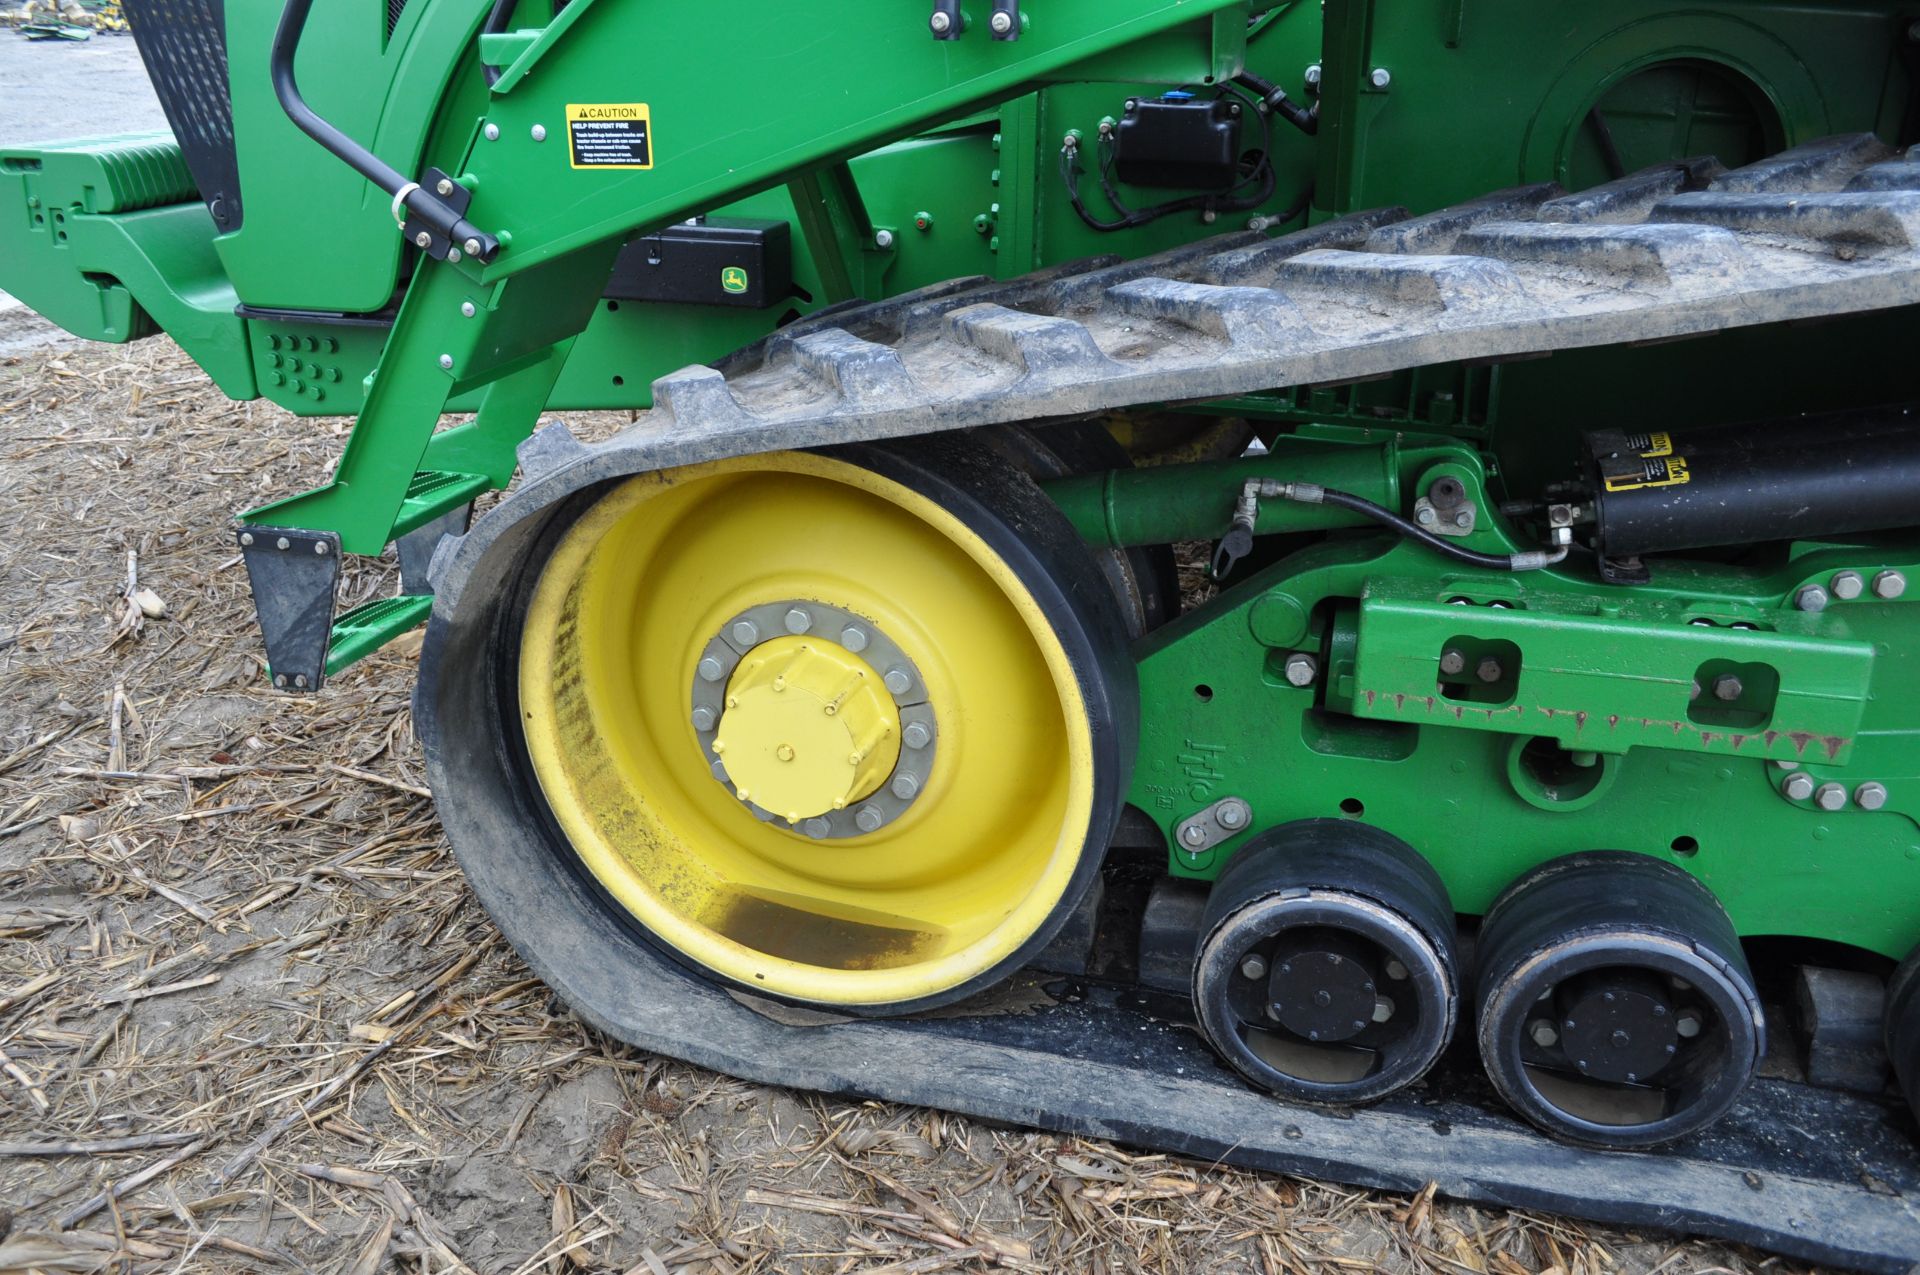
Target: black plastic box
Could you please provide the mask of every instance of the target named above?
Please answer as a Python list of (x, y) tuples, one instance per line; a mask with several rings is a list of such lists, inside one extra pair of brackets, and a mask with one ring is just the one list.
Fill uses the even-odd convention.
[(604, 295), (612, 299), (765, 308), (786, 300), (792, 291), (791, 227), (787, 221), (716, 216), (683, 223), (627, 244), (619, 254)]
[(1197, 100), (1171, 95), (1158, 99), (1136, 99), (1118, 125), (1115, 142), (1115, 167), (1120, 180), (1131, 185), (1214, 191), (1232, 186), (1238, 178), (1242, 123), (1234, 105), (1226, 100)]

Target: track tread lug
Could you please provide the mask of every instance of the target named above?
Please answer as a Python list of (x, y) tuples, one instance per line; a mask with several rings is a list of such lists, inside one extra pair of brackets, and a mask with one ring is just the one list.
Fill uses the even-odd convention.
[(590, 453), (590, 448), (576, 437), (564, 421), (555, 421), (538, 429), (519, 444), (516, 450), (518, 464), (524, 478), (533, 479), (558, 469)]
[(1281, 265), (1279, 285), (1284, 288), (1314, 288), (1352, 295), (1359, 294), (1386, 305), (1435, 307), (1452, 313), (1496, 306), (1507, 307), (1527, 299), (1526, 290), (1512, 270), (1502, 262), (1467, 255), (1400, 255), (1318, 248), (1290, 259)]
[(693, 365), (657, 379), (652, 383), (653, 411), (673, 420), (721, 424), (744, 422), (751, 416), (734, 395), (724, 374), (711, 367)]
[(1652, 215), (1660, 220), (1715, 225), (1737, 232), (1812, 240), (1825, 243), (1865, 244), (1908, 249), (1920, 244), (1920, 193), (1894, 192), (1825, 192), (1806, 194), (1729, 193), (1712, 191), (1682, 194), (1656, 205)]
[(1366, 238), (1366, 251), (1387, 254), (1443, 254), (1451, 252), (1459, 235), (1482, 222), (1510, 220), (1531, 216), (1541, 204), (1566, 193), (1556, 181), (1514, 187), (1493, 192), (1469, 201), (1380, 227)]
[(1410, 212), (1400, 205), (1357, 212), (1277, 237), (1267, 238), (1250, 246), (1219, 251), (1209, 255), (1193, 276), (1194, 281), (1225, 286), (1270, 283), (1281, 262), (1317, 248), (1359, 249), (1375, 229), (1410, 218)]
[(1544, 223), (1577, 223), (1631, 220), (1645, 215), (1660, 199), (1686, 191), (1703, 189), (1726, 169), (1715, 158), (1707, 156), (1647, 167), (1596, 187), (1547, 200), (1540, 205), (1535, 219)]
[(1167, 320), (1228, 343), (1288, 344), (1311, 330), (1299, 307), (1282, 294), (1263, 288), (1228, 287), (1148, 276), (1109, 288), (1106, 295), (1126, 314), (1141, 318)]
[(1708, 189), (1725, 193), (1768, 193), (1789, 189), (1799, 192), (1838, 191), (1857, 170), (1891, 157), (1895, 151), (1871, 133), (1839, 134), (1816, 139), (1748, 165), (1727, 172), (1716, 178)]
[(952, 311), (946, 315), (947, 331), (957, 340), (991, 358), (1022, 368), (1027, 379), (1070, 375), (1077, 370), (1108, 366), (1112, 361), (1099, 349), (1085, 325), (1071, 320), (1027, 313), (990, 302)]
[(843, 329), (831, 328), (805, 334), (791, 341), (791, 353), (800, 366), (831, 387), (850, 403), (858, 404), (896, 400), (915, 391), (913, 382), (896, 348), (863, 339)]
[(1463, 252), (1514, 262), (1564, 267), (1629, 280), (1640, 285), (1675, 286), (1691, 282), (1719, 285), (1748, 266), (1748, 254), (1732, 231), (1708, 225), (1618, 224), (1599, 222), (1502, 222), (1486, 224), (1464, 234), (1456, 246)]

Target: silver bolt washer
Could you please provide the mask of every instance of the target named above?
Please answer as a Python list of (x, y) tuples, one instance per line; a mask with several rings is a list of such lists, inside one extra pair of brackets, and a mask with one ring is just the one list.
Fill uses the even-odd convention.
[(1869, 781), (1858, 785), (1854, 793), (1854, 801), (1862, 809), (1870, 811), (1878, 810), (1884, 807), (1888, 798), (1888, 792), (1884, 785), (1876, 781)]
[(1369, 82), (1375, 89), (1385, 89), (1390, 85), (1392, 77), (1390, 72), (1385, 67), (1375, 67), (1369, 75)]
[(1803, 586), (1795, 596), (1794, 603), (1796, 608), (1804, 612), (1816, 613), (1825, 610), (1829, 601), (1829, 596), (1825, 588), (1818, 585)]
[(1844, 570), (1834, 574), (1831, 578), (1828, 586), (1833, 597), (1840, 600), (1847, 601), (1859, 598), (1865, 590), (1865, 581), (1858, 571)]
[[(937, 758), (938, 724), (916, 664), (870, 619), (833, 605), (812, 600), (782, 600), (753, 606), (728, 619), (702, 649), (690, 685), (689, 719), (717, 781), (733, 786), (723, 764), (711, 747), (724, 717), (726, 685), (735, 669), (754, 647), (772, 638), (813, 633), (830, 642), (837, 632), (842, 645), (877, 667), (902, 671), (908, 680), (906, 693), (893, 693), (901, 724), (902, 750), (897, 765), (879, 789), (859, 803), (791, 824), (751, 800), (741, 803), (756, 819), (815, 839), (834, 840), (864, 835), (895, 823), (921, 794)], [(910, 795), (901, 796), (896, 788), (903, 776), (911, 779)], [(791, 629), (795, 614), (807, 617), (806, 629)], [(814, 819), (826, 826), (817, 836), (806, 827)], [(880, 821), (869, 829), (861, 820), (869, 812)], [(858, 636), (858, 645), (848, 639), (849, 634)]]
[(543, 125), (539, 124), (535, 124), (530, 128), (531, 136), (533, 141), (538, 142), (542, 142), (546, 139), (547, 131)]
[(491, 141), (497, 141), (501, 135), (498, 125), (493, 123), (487, 123), (484, 127), (483, 134), (486, 140)]
[(896, 238), (891, 230), (882, 229), (875, 232), (874, 240), (876, 247), (883, 250), (892, 248)]
[(1906, 587), (1906, 578), (1902, 572), (1895, 570), (1886, 570), (1878, 573), (1872, 578), (1871, 587), (1875, 597), (1885, 600), (1896, 599), (1903, 595)]
[(1841, 810), (1846, 806), (1848, 799), (1846, 788), (1840, 783), (1831, 781), (1821, 784), (1815, 791), (1814, 802), (1820, 809), (1831, 812)]
[(477, 308), (473, 302), (469, 301), (464, 301), (461, 306), (461, 312), (464, 317), (472, 318), (476, 316), (477, 312)]
[(1805, 801), (1812, 795), (1815, 785), (1811, 776), (1803, 772), (1797, 772), (1788, 776), (1782, 783), (1781, 792), (1792, 801)]
[(454, 363), (453, 357), (449, 354), (442, 354), (438, 360), (439, 366), (444, 370), (452, 370)]

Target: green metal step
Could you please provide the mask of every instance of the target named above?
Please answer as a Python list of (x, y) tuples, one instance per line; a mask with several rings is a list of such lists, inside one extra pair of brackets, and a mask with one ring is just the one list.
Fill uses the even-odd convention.
[(336, 619), (331, 629), (326, 662), (326, 674), (331, 676), (371, 654), (402, 634), (425, 622), (431, 612), (433, 601), (432, 595), (404, 595), (379, 599), (359, 606)]
[(397, 539), (469, 503), (479, 495), (494, 488), (495, 484), (485, 475), (442, 471), (419, 471), (414, 476), (390, 533), (391, 539)]

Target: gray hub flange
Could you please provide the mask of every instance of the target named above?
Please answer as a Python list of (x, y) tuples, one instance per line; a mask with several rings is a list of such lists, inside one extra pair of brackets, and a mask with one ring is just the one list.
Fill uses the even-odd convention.
[(722, 761), (712, 748), (725, 710), (725, 694), (729, 679), (747, 652), (774, 638), (812, 634), (857, 654), (877, 671), (898, 712), (901, 727), (900, 758), (879, 789), (860, 802), (791, 823), (749, 800), (740, 803), (758, 819), (816, 840), (859, 837), (882, 830), (902, 815), (925, 790), (935, 760), (938, 732), (935, 714), (918, 667), (875, 622), (838, 606), (811, 600), (783, 600), (752, 606), (729, 619), (703, 649), (691, 684), (690, 718), (716, 781), (734, 787)]

